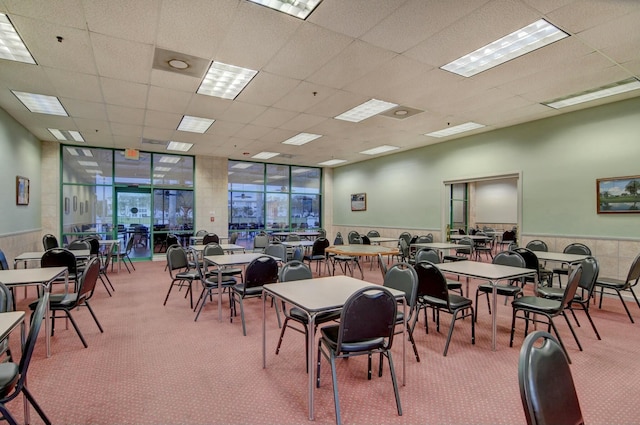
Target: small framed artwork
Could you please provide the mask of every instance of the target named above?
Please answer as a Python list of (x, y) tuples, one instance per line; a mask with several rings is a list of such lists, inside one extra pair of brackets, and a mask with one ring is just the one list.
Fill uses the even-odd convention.
[(73, 196), (73, 210), (74, 212), (78, 211), (78, 201), (77, 196)]
[(597, 214), (630, 213), (640, 213), (640, 176), (627, 176), (625, 177), (603, 178), (596, 180), (596, 188)]
[(30, 182), (28, 178), (20, 176), (16, 176), (16, 205), (29, 205), (30, 186)]
[(89, 212), (89, 202), (90, 201), (86, 200), (84, 202), (84, 211), (87, 215)]
[(65, 197), (64, 200), (64, 212), (67, 216), (70, 212), (70, 199), (69, 197)]
[(79, 214), (82, 215), (84, 214), (84, 203), (82, 202), (80, 202), (80, 209)]
[(357, 193), (351, 195), (351, 210), (354, 211), (366, 211), (366, 193)]

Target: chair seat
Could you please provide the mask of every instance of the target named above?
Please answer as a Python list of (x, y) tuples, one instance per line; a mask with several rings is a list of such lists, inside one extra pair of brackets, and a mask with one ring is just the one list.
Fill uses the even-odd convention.
[(17, 364), (12, 362), (6, 362), (0, 364), (0, 398), (3, 398), (11, 392), (16, 385), (19, 379), (19, 368)]
[[(72, 305), (76, 302), (77, 297), (77, 293), (71, 293), (65, 294), (59, 293), (61, 294), (51, 294), (49, 299), (50, 299), (50, 309), (63, 308)], [(34, 310), (39, 302), (39, 298), (29, 304), (29, 309)]]
[(261, 286), (257, 286), (246, 288), (244, 283), (238, 283), (234, 285), (233, 286), (234, 291), (241, 293), (243, 293), (245, 297), (248, 297), (257, 296), (261, 295), (263, 291), (263, 287)]
[(568, 269), (566, 268), (556, 268), (552, 269), (552, 271), (553, 274), (557, 274), (568, 275)]
[(447, 279), (447, 286), (449, 290), (455, 289), (453, 290), (461, 289), (462, 287), (462, 282), (458, 281), (452, 280)]
[(559, 301), (551, 299), (533, 296), (525, 296), (520, 298), (516, 298), (512, 303), (513, 307), (518, 309), (527, 310), (534, 310), (538, 312), (543, 313), (553, 314), (561, 308)]
[(616, 289), (623, 289), (626, 285), (627, 282), (623, 280), (612, 278), (598, 278), (595, 285), (607, 288)]
[[(356, 352), (380, 349), (385, 347), (385, 338), (379, 337), (355, 342), (351, 343), (343, 341), (341, 348), (342, 352)], [(328, 343), (332, 349), (335, 349), (337, 345), (339, 325), (323, 327), (321, 331), (322, 336)]]
[(304, 256), (304, 260), (307, 261), (318, 261), (325, 260), (326, 258), (324, 254), (320, 255), (316, 255)]
[[(449, 305), (452, 310), (455, 310), (466, 307), (470, 307), (472, 305), (472, 301), (470, 299), (454, 294), (449, 294)], [(422, 298), (424, 303), (441, 308), (446, 308), (446, 301), (438, 298), (426, 296)]]
[[(316, 316), (315, 323), (318, 324), (324, 323), (330, 321), (339, 319), (340, 315), (339, 310), (334, 312), (327, 312), (321, 313)], [(302, 310), (296, 307), (294, 307), (289, 310), (289, 315), (296, 320), (302, 323), (308, 324), (308, 317), (306, 313)]]
[[(210, 287), (217, 287), (218, 285), (218, 281), (217, 276), (213, 276), (211, 277), (207, 277), (204, 282), (205, 286)], [(237, 282), (234, 278), (226, 277), (223, 274), (222, 287), (229, 287), (237, 284)]]
[(195, 280), (199, 279), (199, 275), (198, 275), (197, 271), (193, 271), (189, 270), (190, 271), (185, 271), (177, 273), (176, 275), (176, 279)]
[(443, 261), (450, 261), (452, 262), (457, 261), (461, 261), (468, 260), (468, 258), (466, 257), (451, 255), (446, 255), (443, 257)]
[(333, 256), (334, 260), (341, 261), (352, 261), (357, 259), (357, 257), (341, 255), (337, 255)]
[[(520, 287), (513, 285), (496, 285), (495, 288), (498, 295), (509, 296), (514, 296), (522, 292), (522, 290)], [(482, 284), (478, 286), (477, 290), (481, 292), (488, 293), (492, 293), (494, 287), (489, 284)]]
[[(240, 268), (224, 268), (223, 267), (222, 272), (223, 277), (226, 276), (231, 276), (238, 275), (243, 273), (243, 270)], [(217, 276), (219, 271), (215, 270), (208, 270), (206, 274), (208, 278), (209, 277), (212, 276)]]

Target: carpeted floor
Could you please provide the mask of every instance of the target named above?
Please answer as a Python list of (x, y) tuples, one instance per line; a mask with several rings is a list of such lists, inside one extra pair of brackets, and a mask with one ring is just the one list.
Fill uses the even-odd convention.
[[(29, 373), (29, 387), (54, 424), (308, 424), (307, 387), (303, 335), (288, 330), (279, 356), (274, 354), (279, 332), (274, 310), (267, 312), (267, 369), (262, 369), (262, 303), (257, 299), (246, 301), (247, 336), (242, 336), (240, 318), (229, 323), (227, 300), (223, 301), (224, 322), (217, 322), (217, 304), (207, 304), (197, 323), (182, 292), (173, 292), (165, 307), (162, 303), (170, 281), (163, 262), (136, 263), (136, 271), (109, 274), (117, 290), (110, 299), (99, 283), (91, 303), (106, 332), (101, 335), (86, 309), (73, 312), (90, 347), (85, 349), (70, 324), (67, 330), (61, 320), (52, 339), (52, 358), (44, 358), (44, 327), (39, 339)], [(407, 344), (407, 383), (400, 391), (404, 416), (397, 416), (389, 371), (380, 378), (366, 379), (366, 358), (355, 358), (339, 362), (338, 378), (343, 422), (349, 424), (525, 424), (517, 378), (518, 353), (523, 340), (523, 324), (519, 322), (514, 347), (509, 348), (510, 305), (498, 305), (498, 351), (491, 352), (491, 319), (481, 298), (475, 345), (471, 345), (469, 320), (457, 322), (447, 358), (442, 356), (449, 318), (445, 316), (439, 335), (431, 325), (429, 336), (420, 324), (415, 334), (422, 362), (418, 363)], [(603, 310), (592, 309), (592, 315), (604, 340), (598, 341), (580, 312), (582, 327), (576, 329), (585, 351), (579, 352), (563, 320), (556, 321), (574, 363), (571, 367), (585, 418), (588, 424), (633, 424), (638, 422), (635, 404), (640, 397), (639, 324), (631, 324), (617, 299), (605, 298)], [(316, 424), (334, 424), (334, 413), (330, 368), (323, 362), (320, 389), (316, 391)], [(381, 284), (379, 269), (365, 267), (365, 280)], [(399, 338), (394, 347), (395, 366), (401, 377), (401, 346)], [(12, 412), (22, 420), (22, 398), (8, 403)], [(632, 313), (640, 320), (640, 310), (630, 302)], [(17, 335), (12, 337), (14, 352), (19, 352)], [(42, 423), (32, 409), (32, 423)], [(18, 308), (25, 308), (27, 300), (20, 298)], [(36, 296), (32, 288), (27, 298)]]

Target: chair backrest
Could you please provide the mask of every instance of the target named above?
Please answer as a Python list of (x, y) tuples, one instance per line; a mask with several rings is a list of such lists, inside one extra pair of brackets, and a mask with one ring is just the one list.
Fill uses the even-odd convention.
[(574, 268), (569, 276), (567, 285), (564, 292), (561, 302), (561, 308), (565, 307), (573, 300), (580, 282), (582, 274), (582, 267), (583, 266), (579, 265)]
[(67, 249), (72, 250), (70, 251), (81, 250), (86, 250), (90, 251), (91, 250), (91, 246), (89, 242), (85, 240), (74, 240), (68, 245)]
[(313, 278), (312, 272), (309, 266), (300, 261), (296, 260), (292, 260), (283, 265), (279, 273), (279, 278), (280, 282), (294, 281), (298, 280), (309, 279)]
[(516, 238), (515, 232), (511, 230), (506, 230), (508, 231), (503, 232), (502, 238), (502, 242), (515, 241), (515, 236)]
[(410, 254), (409, 249), (409, 245), (404, 238), (399, 238), (399, 247), (398, 245), (399, 252), (403, 260), (408, 259)]
[(440, 257), (437, 251), (432, 249), (426, 248), (421, 248), (416, 254), (414, 258), (416, 264), (423, 261), (427, 261), (435, 264), (440, 263)]
[(265, 248), (264, 252), (265, 254), (280, 258), (282, 262), (287, 262), (287, 250), (286, 246), (281, 243), (271, 243)]
[(378, 253), (377, 256), (379, 265), (383, 279), (384, 279), (388, 270), (387, 264), (384, 260), (382, 256), (382, 254)]
[(325, 253), (325, 249), (330, 246), (330, 245), (329, 241), (325, 238), (320, 237), (315, 240), (313, 245), (312, 248), (312, 256), (320, 255), (324, 255)]
[(544, 241), (540, 240), (533, 240), (528, 243), (527, 242), (526, 248), (531, 250), (532, 251), (539, 251), (546, 252), (548, 251), (548, 247), (546, 243)]
[(406, 302), (409, 307), (411, 312), (415, 306), (417, 293), (418, 277), (413, 267), (407, 263), (397, 263), (388, 269), (383, 282), (383, 287), (392, 288), (404, 292)]
[(50, 234), (45, 234), (42, 239), (43, 245), (44, 250), (46, 251), (53, 248), (58, 248), (59, 244), (57, 239), (54, 235)]
[(408, 245), (409, 245), (411, 241), (411, 237), (412, 237), (410, 233), (408, 232), (403, 232), (399, 235), (399, 239), (404, 239), (407, 244)]
[(429, 234), (430, 235), (426, 235), (418, 236), (415, 242), (416, 243), (432, 243), (433, 241), (433, 235)]
[(230, 244), (234, 244), (236, 243), (239, 236), (239, 234), (238, 232), (234, 232), (232, 233), (231, 233), (229, 241)]
[(470, 255), (473, 253), (474, 245), (475, 245), (473, 239), (469, 238), (470, 237), (465, 236), (458, 241), (458, 245), (462, 246), (461, 247), (456, 249), (457, 253), (462, 253)]
[(213, 242), (214, 243), (218, 243), (220, 242), (219, 238), (217, 234), (207, 233), (208, 234), (204, 235), (202, 243), (205, 245), (206, 245)]
[(304, 253), (302, 247), (303, 246), (297, 246), (296, 248), (295, 246), (292, 256), (292, 260), (303, 261), (304, 257)]
[(336, 351), (340, 354), (343, 344), (377, 338), (387, 338), (387, 347), (391, 349), (396, 324), (397, 302), (389, 290), (377, 285), (359, 289), (350, 296), (345, 303), (341, 312)]
[(371, 241), (368, 236), (364, 235), (361, 235), (361, 243), (365, 245), (371, 245)]
[(464, 228), (460, 228), (459, 227), (458, 232), (460, 235), (465, 235), (467, 234)]
[(493, 259), (492, 263), (495, 264), (517, 267), (526, 268), (526, 262), (524, 258), (519, 253), (511, 251), (503, 251), (496, 254)]
[(175, 270), (184, 269), (189, 267), (188, 259), (186, 251), (181, 246), (176, 244), (168, 247), (166, 252), (168, 268), (170, 273)]
[[(207, 244), (206, 244), (203, 250), (203, 256), (222, 255), (226, 254), (225, 253), (221, 246), (216, 242), (212, 242)], [(196, 253), (197, 255), (197, 250)]]
[(626, 281), (626, 288), (637, 285), (638, 281), (640, 278), (640, 253), (634, 260), (629, 270)]
[(357, 231), (350, 231), (348, 235), (348, 240), (349, 244), (360, 244), (362, 243), (362, 239), (360, 235)]
[(449, 293), (446, 279), (440, 270), (433, 263), (424, 261), (415, 265), (414, 268), (418, 277), (417, 297), (432, 297), (446, 302), (447, 309), (450, 310), (449, 299)]
[[(181, 245), (178, 238), (175, 234), (167, 234), (166, 241), (167, 247), (169, 247), (173, 245)], [(129, 246), (128, 244), (127, 248)]]
[(8, 262), (4, 253), (1, 249), (0, 251), (0, 270), (9, 270)]
[(286, 240), (287, 241), (291, 241), (295, 242), (296, 241), (300, 241), (301, 239), (300, 235), (299, 235), (296, 233), (291, 233), (287, 235)]
[(201, 229), (196, 232), (195, 236), (198, 237), (202, 236), (203, 237), (208, 234), (208, 231), (206, 230)]
[(269, 243), (269, 237), (265, 234), (259, 234), (254, 237), (254, 249), (262, 249), (266, 248)]
[(578, 287), (584, 290), (583, 295), (583, 301), (588, 301), (591, 297), (593, 291), (599, 274), (599, 265), (597, 261), (594, 257), (589, 257), (581, 262), (582, 271), (582, 275), (579, 282)]
[(518, 367), (518, 374), (520, 393), (525, 415), (528, 425), (582, 425), (584, 421), (567, 357), (562, 347), (552, 335), (544, 331), (535, 331), (527, 336), (520, 351)]
[(45, 318), (46, 307), (49, 302), (49, 292), (45, 291), (44, 295), (39, 300), (31, 316), (29, 332), (25, 343), (23, 349), (19, 367), (20, 378), (16, 386), (18, 389), (22, 389), (26, 378), (28, 369), (42, 323)]
[(334, 245), (343, 245), (344, 243), (343, 238), (340, 232), (337, 232), (336, 236), (334, 240)]
[(88, 242), (90, 246), (90, 254), (91, 256), (95, 256), (99, 255), (100, 247), (99, 239), (96, 237), (92, 236), (84, 239), (84, 241)]
[(0, 313), (12, 311), (13, 309), (13, 300), (11, 290), (7, 286), (0, 282)]
[(372, 230), (368, 231), (367, 235), (369, 238), (374, 237), (380, 237), (380, 233), (376, 230)]
[(537, 270), (539, 275), (540, 270), (539, 261), (537, 257), (534, 252), (527, 248), (518, 247), (511, 251), (520, 254), (525, 261), (526, 268)]
[[(126, 247), (124, 253), (127, 255), (129, 255), (133, 247), (134, 240), (132, 239), (134, 238), (129, 238), (127, 242)], [(168, 238), (168, 234), (165, 238), (167, 245), (167, 247), (172, 246), (167, 242), (169, 242)]]
[(41, 258), (41, 268), (50, 267), (55, 267), (66, 266), (70, 274), (75, 274), (77, 271), (77, 264), (75, 255), (70, 251), (66, 249), (62, 248), (53, 248), (44, 252)]
[(94, 290), (100, 271), (100, 259), (96, 257), (92, 257), (89, 261), (80, 278), (78, 286), (78, 292), (76, 298), (76, 304), (81, 303), (83, 299), (87, 299), (90, 298)]
[(592, 255), (590, 248), (585, 245), (581, 243), (571, 243), (564, 248), (563, 253), (571, 254)]
[(317, 231), (320, 234), (317, 236), (321, 237), (326, 238), (326, 234), (327, 234), (325, 229), (321, 228), (318, 228)]
[(268, 256), (260, 256), (252, 261), (247, 267), (245, 273), (245, 288), (255, 287), (277, 282), (278, 278), (278, 264), (276, 260)]

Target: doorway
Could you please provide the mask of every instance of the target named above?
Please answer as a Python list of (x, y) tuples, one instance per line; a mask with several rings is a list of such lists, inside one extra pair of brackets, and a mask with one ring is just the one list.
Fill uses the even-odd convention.
[(151, 189), (124, 187), (122, 188), (116, 188), (116, 226), (118, 234), (118, 238), (122, 240), (122, 246), (126, 247), (130, 239), (132, 239), (132, 248), (129, 254), (131, 258), (151, 259), (153, 250), (152, 241), (152, 221), (153, 215)]

